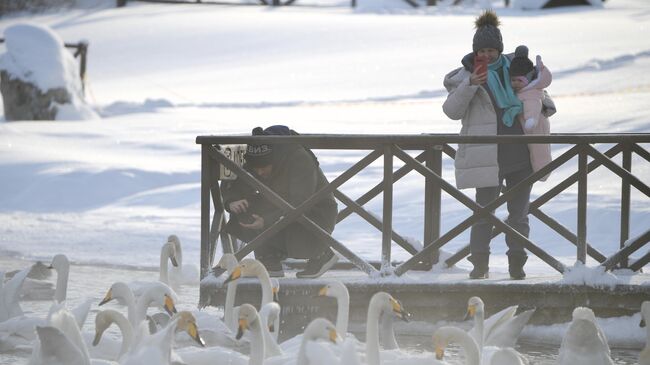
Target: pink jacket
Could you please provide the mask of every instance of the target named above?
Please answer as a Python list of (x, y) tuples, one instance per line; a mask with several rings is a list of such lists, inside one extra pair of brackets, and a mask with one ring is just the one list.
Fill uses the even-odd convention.
[[(550, 135), (550, 124), (548, 118), (542, 114), (543, 89), (549, 86), (552, 80), (552, 75), (548, 69), (540, 61), (538, 64), (541, 69), (536, 79), (517, 93), (518, 98), (523, 102), (523, 113), (519, 115), (519, 119), (525, 134), (530, 135)], [(534, 173), (538, 171), (552, 160), (550, 144), (529, 144), (530, 158)], [(535, 126), (530, 129), (525, 129), (526, 121), (532, 118), (535, 122)], [(549, 175), (547, 175), (540, 180), (545, 181)]]

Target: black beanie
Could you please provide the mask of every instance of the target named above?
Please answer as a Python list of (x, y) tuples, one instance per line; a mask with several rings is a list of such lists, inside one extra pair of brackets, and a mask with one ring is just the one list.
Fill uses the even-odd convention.
[(523, 45), (516, 47), (515, 56), (511, 62), (510, 67), (510, 76), (524, 76), (530, 81), (531, 81), (534, 69), (533, 63), (529, 60), (528, 55), (528, 48)]
[[(273, 147), (269, 144), (250, 144), (247, 146), (247, 150), (244, 157), (248, 166), (255, 168), (256, 167), (263, 167), (267, 166), (271, 164), (273, 159)], [(261, 127), (257, 127), (252, 130), (252, 136), (259, 135), (266, 135)]]
[(500, 24), (498, 17), (494, 11), (490, 10), (487, 10), (475, 20), (476, 31), (473, 38), (473, 50), (475, 53), (484, 48), (490, 48), (497, 49), (501, 54), (504, 48), (501, 33), (498, 27)]

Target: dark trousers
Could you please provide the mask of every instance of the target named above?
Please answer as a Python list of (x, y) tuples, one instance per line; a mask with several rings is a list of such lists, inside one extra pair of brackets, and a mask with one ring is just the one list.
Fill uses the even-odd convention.
[[(530, 230), (528, 217), (530, 194), (533, 185), (523, 189), (512, 197), (507, 202), (507, 209), (509, 213), (506, 223), (528, 239)], [(479, 205), (484, 206), (496, 199), (500, 194), (503, 188), (504, 179), (506, 184), (505, 191), (519, 183), (532, 173), (532, 169), (525, 169), (510, 173), (500, 177), (499, 186), (480, 188), (476, 188), (476, 201)], [(481, 218), (472, 226), (470, 234), (470, 251), (472, 255), (490, 254), (490, 243), (492, 236), (493, 224), (486, 218)], [(523, 246), (514, 236), (506, 234), (506, 242), (508, 249), (507, 255), (526, 255)]]

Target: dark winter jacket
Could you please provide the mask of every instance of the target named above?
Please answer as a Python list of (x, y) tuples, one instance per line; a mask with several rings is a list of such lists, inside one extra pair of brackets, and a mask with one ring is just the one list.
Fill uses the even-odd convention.
[[(320, 189), (328, 184), (327, 180), (319, 166), (317, 159), (311, 152), (299, 145), (289, 144), (273, 145), (273, 169), (270, 177), (266, 180), (257, 177), (252, 169), (245, 168), (276, 193), (294, 207), (297, 207)], [(229, 208), (229, 203), (244, 198), (248, 199), (250, 212), (264, 217), (265, 230), (283, 215), (282, 211), (265, 199), (246, 184), (238, 180), (225, 182), (222, 186), (225, 207)], [(313, 256), (313, 245), (317, 244), (315, 240), (323, 241), (300, 224), (296, 222), (290, 224), (283, 232), (286, 239), (286, 249), (288, 257), (299, 258), (309, 258)], [(333, 232), (337, 215), (337, 204), (331, 192), (311, 208), (305, 215), (329, 233)], [(264, 230), (249, 232), (237, 224), (229, 225), (236, 232), (229, 232), (244, 240), (248, 241)]]

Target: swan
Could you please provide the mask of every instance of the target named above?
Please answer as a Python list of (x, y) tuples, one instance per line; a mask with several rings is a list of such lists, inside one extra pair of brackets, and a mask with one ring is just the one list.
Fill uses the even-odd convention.
[(650, 301), (643, 301), (641, 308), (641, 321), (639, 325), (646, 328), (646, 342), (645, 346), (639, 355), (639, 365), (650, 365), (650, 326), (648, 326), (648, 322), (650, 322)]
[(350, 298), (348, 289), (341, 281), (333, 280), (319, 290), (318, 296), (332, 297), (336, 299), (337, 303), (336, 331), (342, 336), (346, 336), (347, 332), (349, 319), (349, 306)]
[(612, 365), (613, 363), (607, 340), (602, 330), (595, 321), (595, 315), (591, 309), (584, 307), (578, 307), (573, 310), (572, 320), (563, 338), (560, 349), (557, 363), (560, 365)]
[(378, 330), (380, 317), (384, 312), (393, 313), (399, 318), (407, 321), (410, 315), (404, 309), (400, 302), (387, 293), (383, 292), (378, 292), (372, 296), (368, 309), (366, 325), (366, 360), (368, 365), (380, 365), (379, 336)]
[[(51, 275), (51, 271), (48, 264), (47, 266), (40, 261), (38, 261), (32, 265), (28, 274), (20, 291), (21, 300), (51, 300), (54, 296), (55, 289), (53, 283), (46, 281)], [(15, 271), (7, 273), (7, 277), (11, 277), (19, 271)]]
[(277, 343), (277, 335), (279, 331), (278, 327), (277, 327), (281, 310), (280, 305), (275, 302), (271, 302), (264, 305), (259, 312), (260, 318), (263, 325), (263, 335), (265, 346), (265, 357), (270, 357), (282, 355), (283, 352)]
[(172, 285), (172, 286), (191, 285), (195, 286), (199, 285), (200, 278), (199, 267), (195, 264), (188, 264), (183, 262), (183, 253), (180, 239), (175, 235), (170, 235), (168, 238), (167, 243), (172, 245), (174, 249), (175, 257), (177, 264), (170, 268), (169, 275), (169, 279)]
[(467, 315), (474, 318), (475, 325), (469, 333), (476, 341), (480, 350), (485, 346), (508, 347), (514, 347), (521, 332), (534, 312), (534, 308), (523, 312), (518, 315), (514, 315), (518, 307), (517, 305), (511, 306), (492, 316), (486, 320), (484, 318), (484, 304), (480, 297), (475, 296), (468, 299), (468, 306)]
[[(237, 281), (234, 280), (227, 283), (226, 297), (224, 307), (224, 323), (229, 327), (231, 331), (235, 331), (237, 326), (236, 321), (233, 316), (233, 310), (237, 287)], [(220, 259), (217, 265), (220, 268), (226, 270), (229, 276), (233, 273), (238, 264), (236, 256), (230, 253), (224, 253)]]
[(51, 265), (48, 268), (53, 269), (57, 272), (57, 280), (55, 292), (54, 296), (54, 300), (60, 303), (66, 300), (67, 294), (67, 289), (69, 273), (69, 261), (66, 255), (62, 254), (58, 254), (53, 257)]
[(525, 365), (529, 362), (517, 352), (511, 348), (499, 348), (492, 352), (491, 356), (484, 361), (481, 361), (480, 349), (475, 339), (462, 329), (448, 326), (444, 326), (437, 329), (432, 336), (437, 360), (443, 360), (444, 356), (444, 351), (449, 343), (456, 343), (462, 348), (465, 355), (465, 360), (464, 364), (469, 365), (477, 365), (481, 364), (492, 365)]
[(140, 322), (145, 321), (147, 309), (152, 303), (164, 309), (168, 314), (172, 315), (177, 312), (175, 307), (176, 297), (174, 292), (167, 286), (159, 282), (155, 285), (152, 285), (147, 288), (141, 297), (136, 300), (131, 290), (127, 284), (122, 282), (115, 282), (108, 291), (104, 298), (99, 304), (100, 307), (116, 298), (120, 304), (127, 306), (128, 318), (133, 328), (137, 328)]
[(199, 333), (195, 318), (190, 312), (182, 311), (173, 316), (169, 325), (162, 330), (152, 335), (147, 336), (138, 342), (124, 357), (121, 363), (123, 365), (167, 365), (172, 363), (172, 349), (174, 337), (176, 331), (184, 331), (201, 346), (204, 345)]
[(38, 342), (34, 347), (29, 365), (75, 365), (106, 364), (115, 364), (117, 363), (100, 360), (90, 358), (75, 317), (67, 310), (63, 304), (54, 303), (50, 309), (46, 326), (36, 326), (36, 330), (38, 337)]
[(115, 360), (119, 360), (130, 348), (134, 342), (134, 337), (133, 328), (130, 322), (120, 313), (111, 309), (107, 309), (97, 313), (95, 320), (95, 333), (92, 342), (92, 347), (98, 347), (102, 339), (104, 333), (114, 322), (117, 326), (122, 334), (122, 340), (120, 344), (119, 350), (116, 355), (113, 348), (116, 343), (104, 339), (105, 344), (102, 353), (107, 357), (101, 356), (108, 359), (108, 355)]
[(168, 264), (170, 261), (174, 267), (178, 267), (178, 262), (174, 245), (170, 242), (166, 242), (161, 248), (159, 266), (159, 281), (164, 283), (170, 285), (169, 271), (170, 272)]
[(5, 274), (4, 272), (0, 272), (0, 322), (3, 322), (13, 317), (21, 316), (23, 313), (22, 309), (19, 303), (19, 295), (20, 289), (24, 282), (29, 272), (29, 268), (22, 270), (6, 282), (4, 282)]
[(265, 304), (273, 301), (273, 295), (272, 282), (267, 270), (262, 263), (255, 259), (249, 258), (245, 258), (238, 264), (223, 284), (227, 284), (242, 277), (250, 277), (255, 276), (259, 279), (262, 291), (262, 296), (260, 308)]

